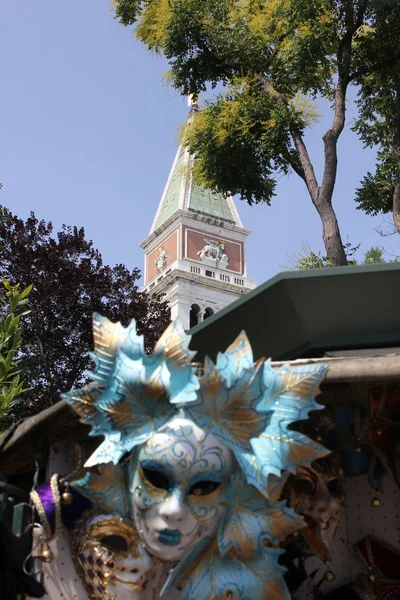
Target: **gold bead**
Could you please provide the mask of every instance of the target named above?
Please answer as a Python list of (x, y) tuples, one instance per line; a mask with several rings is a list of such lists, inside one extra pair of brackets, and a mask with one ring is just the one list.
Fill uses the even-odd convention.
[(380, 506), (381, 502), (379, 498), (375, 497), (372, 501), (373, 506), (377, 507)]
[(331, 571), (327, 571), (324, 576), (325, 580), (329, 582), (331, 582), (335, 580), (336, 578), (335, 574)]
[(71, 504), (73, 501), (73, 497), (71, 492), (70, 491), (66, 491), (62, 493), (62, 503), (65, 504)]
[(322, 436), (321, 435), (317, 435), (316, 438), (317, 441), (322, 441)]
[(41, 558), (43, 562), (48, 563), (52, 562), (52, 561), (54, 557), (52, 550), (51, 551), (50, 547), (46, 546), (42, 552), (41, 556), (39, 557)]
[(381, 429), (377, 429), (376, 433), (378, 434), (376, 435), (382, 435), (382, 430)]
[(374, 574), (370, 574), (368, 577), (368, 579), (372, 582), (374, 582), (376, 580), (376, 576)]
[(361, 447), (359, 446), (358, 445), (355, 449), (356, 452), (359, 453), (361, 452)]

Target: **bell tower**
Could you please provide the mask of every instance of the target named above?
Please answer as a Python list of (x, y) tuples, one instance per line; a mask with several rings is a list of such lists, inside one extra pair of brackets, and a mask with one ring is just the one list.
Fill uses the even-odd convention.
[[(151, 294), (164, 294), (170, 304), (172, 319), (180, 317), (186, 330), (194, 326), (256, 287), (255, 281), (247, 277), (245, 250), (246, 237), (252, 232), (244, 228), (232, 198), (211, 191), (193, 182), (191, 173), (192, 159), (186, 147), (179, 147), (162, 196), (149, 234), (140, 245), (145, 251), (144, 290)], [(191, 111), (197, 110), (197, 104), (192, 104)]]

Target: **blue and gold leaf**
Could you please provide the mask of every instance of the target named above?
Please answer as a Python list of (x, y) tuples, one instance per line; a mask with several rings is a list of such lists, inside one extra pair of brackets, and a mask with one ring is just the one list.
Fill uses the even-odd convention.
[(104, 441), (86, 463), (86, 467), (109, 462), (117, 463), (124, 453), (129, 451), (136, 445), (144, 442), (178, 410), (177, 405), (189, 403), (196, 399), (196, 392), (199, 387), (199, 381), (196, 375), (196, 368), (191, 362), (195, 353), (188, 349), (191, 337), (187, 335), (179, 321), (172, 322), (158, 342), (153, 353), (146, 356), (144, 349), (143, 337), (137, 334), (135, 320), (126, 329), (119, 323), (113, 323), (104, 317), (94, 313), (93, 322), (94, 350), (92, 357), (95, 363), (95, 370), (89, 373), (95, 383), (78, 390), (73, 390), (62, 396), (80, 416), (81, 421), (91, 426), (90, 435), (104, 435)]
[(231, 387), (235, 381), (241, 377), (245, 370), (253, 368), (253, 355), (251, 346), (246, 334), (243, 330), (232, 344), (228, 348), (224, 353), (218, 353), (216, 364), (217, 369), (224, 379), (227, 387)]
[(276, 545), (288, 535), (304, 526), (303, 520), (294, 510), (288, 507), (284, 501), (272, 504), (253, 486), (246, 484), (242, 475), (238, 472), (234, 477), (225, 502), (220, 502), (226, 509), (223, 514), (218, 533), (218, 543), (221, 556), (225, 556), (230, 552), (237, 557), (244, 560), (261, 558), (264, 552), (265, 542)]
[(99, 405), (107, 424), (104, 430), (105, 440), (88, 460), (85, 466), (91, 466), (104, 462), (112, 462), (116, 464), (125, 453), (131, 451), (133, 447), (145, 442), (178, 411), (176, 407), (169, 403), (168, 384), (169, 373), (165, 363), (161, 363), (151, 374), (149, 380), (145, 378), (146, 370), (141, 361), (131, 359), (121, 350), (117, 356), (114, 378), (115, 386), (108, 390), (100, 400)]
[(76, 390), (72, 390), (62, 395), (62, 397), (73, 409), (78, 415), (82, 423), (93, 426), (89, 434), (93, 436), (101, 435), (107, 426), (105, 415), (101, 411), (98, 405), (99, 400), (104, 392), (104, 390), (98, 383), (91, 383)]
[(269, 415), (267, 427), (259, 436), (251, 440), (251, 445), (256, 458), (255, 467), (263, 477), (268, 479), (270, 474), (280, 477), (282, 471), (289, 471), (295, 473), (297, 466), (310, 466), (313, 461), (330, 453), (325, 448), (304, 435), (288, 428), (294, 423), (308, 418), (310, 411), (320, 410), (324, 407), (313, 400), (319, 391), (319, 385), (327, 369), (326, 365), (306, 365), (298, 367), (292, 367), (285, 365), (280, 369), (273, 369), (268, 361), (264, 366), (264, 381), (267, 391), (261, 402), (257, 405), (257, 409), (260, 413)]
[(200, 380), (200, 389), (197, 394), (197, 400), (185, 406), (185, 411), (200, 427), (212, 433), (231, 449), (235, 452), (251, 452), (250, 439), (258, 435), (263, 431), (267, 418), (257, 412), (256, 407), (263, 397), (264, 389), (262, 363), (257, 363), (250, 369), (244, 369), (238, 379), (232, 379), (232, 385), (228, 387), (224, 378), (210, 359), (206, 357), (204, 364), (204, 375)]
[(95, 381), (106, 387), (107, 387), (112, 378), (114, 371), (116, 358), (122, 346), (126, 354), (132, 358), (141, 358), (144, 354), (144, 349), (143, 336), (138, 336), (136, 332), (136, 323), (134, 318), (126, 329), (119, 322), (113, 323), (107, 318), (96, 313), (93, 313), (93, 329), (94, 351), (90, 355), (95, 364), (95, 370), (86, 373)]
[(243, 561), (236, 557), (229, 554), (223, 557), (219, 555), (217, 541), (206, 538), (185, 556), (172, 571), (163, 591), (168, 591), (176, 587), (182, 590), (182, 598), (186, 600), (220, 600), (232, 597), (244, 600), (291, 600), (283, 577), (285, 569), (277, 562), (283, 550), (271, 548), (265, 548), (262, 557), (254, 560)]
[(288, 471), (284, 471), (278, 476), (271, 474), (264, 476), (261, 472), (258, 466), (257, 460), (253, 452), (235, 452), (235, 456), (246, 479), (249, 484), (257, 488), (262, 495), (269, 499), (270, 503), (279, 500), (284, 486), (290, 474)]
[(322, 410), (323, 406), (315, 402), (315, 398), (319, 391), (319, 386), (327, 370), (327, 366), (322, 364), (311, 364), (293, 367), (285, 364), (279, 369), (273, 368), (270, 361), (264, 362), (264, 381), (266, 389), (266, 393), (264, 397), (257, 407), (258, 412), (272, 412), (277, 413), (286, 420), (293, 422), (308, 419), (309, 413), (314, 410)]
[(108, 513), (117, 513), (124, 516), (129, 514), (129, 499), (126, 486), (126, 482), (125, 465), (118, 465), (108, 464), (97, 467), (98, 473), (87, 472), (83, 478), (76, 480), (70, 482), (70, 486), (75, 489), (83, 496), (90, 500), (97, 512)]
[(114, 431), (121, 431), (121, 437), (135, 437), (137, 441), (133, 445), (143, 443), (149, 436), (160, 428), (176, 411), (176, 407), (169, 403), (168, 383), (169, 375), (166, 365), (162, 363), (153, 371), (147, 380), (146, 375), (146, 370), (140, 362), (131, 360), (121, 351), (118, 357), (115, 375), (116, 387), (114, 399), (102, 407), (107, 414), (108, 421), (112, 424)]
[(251, 440), (251, 444), (256, 458), (256, 468), (264, 478), (268, 478), (271, 473), (280, 478), (282, 471), (289, 471), (294, 474), (298, 466), (309, 467), (312, 462), (329, 454), (329, 451), (306, 436), (298, 432), (289, 430), (288, 426), (292, 421), (279, 421), (275, 420), (270, 423), (268, 428), (257, 438)]
[(268, 478), (263, 476), (259, 470), (257, 465), (256, 458), (251, 450), (250, 452), (235, 452), (236, 461), (237, 460), (242, 472), (246, 478), (246, 481), (250, 484), (254, 486), (264, 495), (268, 498)]
[(160, 361), (164, 361), (169, 373), (169, 388), (170, 402), (174, 404), (183, 404), (196, 400), (196, 391), (200, 386), (196, 371), (196, 366), (193, 366), (192, 361), (196, 353), (188, 349), (191, 338), (185, 331), (179, 318), (170, 324), (157, 343), (152, 354), (145, 357), (145, 361), (146, 369), (159, 365)]

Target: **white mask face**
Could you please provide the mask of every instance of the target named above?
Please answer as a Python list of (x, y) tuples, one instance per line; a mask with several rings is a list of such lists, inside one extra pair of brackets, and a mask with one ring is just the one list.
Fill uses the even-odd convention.
[(231, 475), (237, 466), (232, 452), (228, 449), (212, 434), (207, 434), (190, 420), (179, 418), (175, 418), (163, 432), (157, 433), (142, 447), (137, 458), (131, 467), (132, 474), (131, 489), (134, 523), (146, 548), (150, 553), (164, 561), (178, 561), (184, 552), (205, 536), (212, 536), (217, 528), (223, 508), (219, 504), (226, 494)]
[(75, 561), (86, 589), (91, 599), (126, 600), (142, 597), (141, 593), (146, 586), (146, 574), (150, 571), (153, 561), (144, 550), (134, 529), (130, 523), (122, 519), (117, 515), (98, 515), (88, 519), (76, 537)]

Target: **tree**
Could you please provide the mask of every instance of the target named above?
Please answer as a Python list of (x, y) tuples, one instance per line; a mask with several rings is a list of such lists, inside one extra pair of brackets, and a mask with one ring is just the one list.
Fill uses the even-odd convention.
[(399, 46), (400, 34), (400, 3), (396, 0), (382, 0), (376, 3), (376, 9), (360, 35), (362, 41), (355, 49), (355, 61), (356, 65), (355, 80), (359, 87), (358, 99), (359, 117), (354, 124), (353, 128), (360, 136), (366, 146), (379, 148), (375, 174), (368, 172), (356, 194), (358, 208), (364, 210), (367, 214), (392, 213), (395, 229), (400, 234), (400, 50)]
[[(285, 270), (301, 270), (318, 269), (332, 267), (334, 266), (330, 256), (324, 255), (319, 250), (317, 254), (311, 249), (308, 243), (304, 242), (300, 252), (294, 257), (287, 256), (288, 264), (280, 266)], [(356, 265), (357, 263), (355, 255), (361, 245), (353, 247), (349, 241), (344, 246), (348, 265)]]
[(11, 213), (8, 209), (0, 207), (0, 262), (3, 274), (13, 284), (18, 281), (23, 286), (33, 283), (30, 299), (31, 311), (22, 324), (23, 343), (20, 350), (24, 379), (31, 389), (22, 394), (23, 403), (19, 403), (13, 411), (14, 418), (29, 415), (49, 406), (59, 399), (59, 394), (85, 382), (84, 372), (90, 365), (89, 353), (92, 348), (92, 313), (96, 311), (115, 321), (120, 320), (125, 327), (132, 318), (136, 319), (139, 334), (145, 334), (146, 350), (150, 350), (170, 320), (169, 308), (166, 302), (139, 292), (137, 283), (140, 276), (139, 269), (129, 270), (121, 264), (112, 268), (103, 264), (101, 255), (85, 237), (84, 228), (64, 226), (53, 238), (53, 225), (37, 219), (33, 212), (25, 222)]
[(384, 258), (384, 249), (381, 247), (372, 247), (364, 254), (364, 260), (362, 264), (383, 264), (387, 262), (397, 262), (396, 260), (392, 261), (386, 261)]
[[(346, 94), (350, 85), (360, 81), (359, 59), (355, 60), (355, 47), (361, 58), (367, 24), (375, 20), (393, 0), (115, 0), (116, 17), (126, 26), (135, 25), (137, 37), (148, 47), (164, 54), (171, 64), (169, 79), (183, 94), (196, 94), (210, 86), (222, 84), (226, 89), (194, 116), (183, 133), (183, 140), (194, 156), (194, 172), (199, 181), (221, 192), (237, 194), (249, 202), (270, 202), (275, 193), (277, 173), (293, 171), (302, 179), (321, 220), (326, 253), (335, 266), (348, 264), (332, 202), (336, 179), (338, 159), (337, 143), (345, 125), (346, 109)], [(317, 179), (304, 137), (305, 132), (318, 118), (312, 101), (320, 97), (332, 102), (332, 123), (323, 136), (324, 169), (321, 181)], [(368, 65), (364, 77), (374, 72), (381, 73), (383, 61)], [(393, 54), (400, 52), (400, 39), (393, 27)]]
[(16, 355), (21, 343), (21, 326), (20, 322), (21, 316), (25, 316), (30, 313), (26, 309), (29, 294), (33, 286), (28, 287), (21, 292), (19, 284), (12, 286), (5, 278), (2, 281), (4, 288), (7, 301), (0, 297), (0, 302), (2, 302), (5, 308), (5, 315), (0, 321), (0, 433), (2, 423), (18, 400), (18, 396), (24, 391), (24, 385), (21, 379)]
[[(332, 261), (327, 256), (323, 256), (321, 252), (315, 253), (307, 243), (303, 243), (302, 249), (295, 258), (287, 257), (290, 264), (281, 266), (286, 270), (302, 270), (317, 269), (333, 267)], [(353, 247), (349, 241), (345, 245), (347, 259), (349, 265), (359, 265), (382, 264), (389, 262), (397, 262), (397, 256), (394, 260), (386, 261), (384, 258), (384, 248), (380, 247), (371, 247), (364, 255), (364, 260), (360, 263), (356, 260), (355, 255), (360, 245)]]

